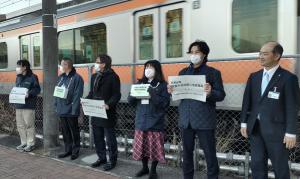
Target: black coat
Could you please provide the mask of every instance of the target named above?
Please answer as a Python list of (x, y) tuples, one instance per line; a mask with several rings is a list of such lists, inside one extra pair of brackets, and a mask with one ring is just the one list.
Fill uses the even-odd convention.
[[(260, 119), (260, 125), (263, 130), (261, 131), (262, 135), (266, 140), (271, 141), (283, 141), (285, 133), (293, 134), (297, 134), (297, 116), (299, 108), (299, 89), (298, 80), (297, 76), (279, 67), (274, 74), (271, 80), (265, 90), (263, 95), (261, 97), (261, 84), (262, 82), (263, 70), (251, 74), (248, 80), (244, 95), (241, 116), (241, 123), (247, 123), (247, 131), (249, 136), (251, 137), (255, 123), (259, 113)], [(280, 94), (278, 99), (268, 97), (269, 92), (273, 92), (275, 89)]]
[(204, 64), (197, 68), (194, 68), (192, 64), (190, 66), (182, 70), (178, 75), (206, 75), (206, 82), (210, 84), (212, 87), (211, 95), (207, 97), (206, 102), (199, 101), (191, 99), (185, 99), (181, 100), (179, 107), (179, 128), (188, 128), (190, 124), (192, 129), (216, 129), (216, 102), (221, 101), (225, 98), (226, 95), (223, 87), (223, 83), (220, 71), (217, 70)]
[(129, 95), (128, 98), (128, 102), (132, 105), (136, 106), (137, 107), (136, 111), (135, 124), (135, 128), (144, 131), (163, 131), (164, 129), (165, 113), (166, 113), (169, 106), (170, 100), (170, 95), (167, 90), (167, 83), (165, 82), (158, 83), (158, 82), (153, 80), (151, 83), (151, 88), (150, 86), (148, 90), (150, 95), (149, 104), (141, 104), (141, 99), (138, 99)]
[(102, 73), (98, 72), (92, 75), (91, 80), (90, 92), (86, 98), (89, 99), (104, 100), (105, 104), (109, 106), (109, 110), (106, 111), (108, 119), (99, 118), (95, 117), (92, 117), (92, 125), (95, 125), (103, 127), (110, 128), (115, 127), (116, 123), (117, 123), (116, 110), (116, 106), (120, 99), (121, 99), (120, 84), (120, 80), (118, 75), (111, 69), (109, 69)]

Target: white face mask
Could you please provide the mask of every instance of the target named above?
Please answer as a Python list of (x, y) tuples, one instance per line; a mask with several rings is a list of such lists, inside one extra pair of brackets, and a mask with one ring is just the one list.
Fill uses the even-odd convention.
[(146, 68), (145, 71), (145, 75), (148, 79), (153, 78), (155, 74), (155, 70), (151, 68)]
[(190, 59), (193, 64), (198, 64), (205, 58), (203, 56), (197, 55), (192, 55), (191, 54)]
[(100, 65), (97, 63), (95, 63), (94, 66), (94, 68), (96, 72), (100, 71)]
[(59, 69), (61, 73), (64, 73), (65, 72), (63, 67), (61, 66), (59, 66)]
[(16, 67), (16, 73), (18, 74), (22, 74), (22, 72), (21, 67)]

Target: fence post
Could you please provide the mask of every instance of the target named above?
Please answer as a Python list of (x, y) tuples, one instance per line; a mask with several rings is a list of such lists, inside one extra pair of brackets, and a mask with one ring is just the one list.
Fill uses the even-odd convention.
[[(94, 141), (93, 136), (94, 138), (93, 134), (93, 130), (91, 120), (92, 120), (90, 116), (89, 116), (88, 120), (89, 118), (89, 145), (90, 143), (89, 148), (92, 149), (93, 147)], [(88, 86), (89, 91), (91, 90), (90, 88), (91, 84), (90, 86), (91, 81), (92, 71), (92, 67), (90, 66), (88, 66), (88, 84), (89, 88)]]
[(244, 179), (248, 179), (249, 177), (249, 160), (250, 156), (249, 158), (249, 152), (246, 152), (245, 155), (245, 161), (244, 168), (245, 166), (244, 170), (245, 174), (244, 175)]

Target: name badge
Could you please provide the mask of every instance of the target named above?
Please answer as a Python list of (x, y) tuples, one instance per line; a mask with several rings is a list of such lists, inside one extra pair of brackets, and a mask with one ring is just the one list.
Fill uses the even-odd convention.
[(66, 99), (68, 94), (68, 89), (63, 86), (62, 87), (56, 86), (54, 92), (53, 96), (60, 98)]
[(270, 91), (268, 94), (268, 98), (277, 99), (279, 99), (280, 94), (281, 93), (277, 92)]
[(141, 104), (149, 104), (149, 100), (147, 99), (142, 99), (141, 102)]

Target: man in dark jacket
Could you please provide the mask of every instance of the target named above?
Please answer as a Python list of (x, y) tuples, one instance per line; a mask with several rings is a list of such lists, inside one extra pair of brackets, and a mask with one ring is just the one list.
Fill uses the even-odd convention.
[[(182, 99), (179, 106), (179, 126), (182, 130), (183, 150), (183, 169), (184, 179), (192, 179), (194, 175), (193, 154), (195, 141), (194, 140), (197, 134), (201, 147), (204, 152), (207, 165), (207, 179), (218, 179), (219, 168), (216, 153), (216, 141), (215, 137), (216, 119), (216, 102), (221, 101), (225, 98), (225, 92), (223, 88), (223, 84), (220, 71), (206, 65), (209, 49), (208, 45), (203, 41), (196, 41), (190, 45), (188, 53), (189, 53), (191, 62), (190, 66), (180, 71), (179, 75), (205, 75), (207, 84), (206, 83), (205, 90), (207, 94), (206, 102), (199, 101), (191, 99)], [(169, 92), (172, 92), (172, 87), (169, 87)]]
[[(117, 147), (117, 143), (115, 131), (115, 127), (117, 122), (116, 111), (116, 106), (119, 101), (121, 97), (120, 88), (120, 80), (118, 75), (111, 69), (111, 65), (112, 61), (110, 56), (106, 55), (101, 55), (96, 59), (95, 68), (96, 73), (92, 75), (91, 80), (91, 84), (90, 91), (86, 99), (104, 100), (108, 119), (92, 117), (92, 121), (94, 140), (97, 156), (98, 154), (98, 160), (92, 164), (92, 167), (97, 167), (103, 164), (105, 164), (103, 168), (107, 171), (113, 169), (116, 165), (118, 152)], [(107, 163), (106, 152), (106, 145), (107, 143), (109, 155), (110, 162)], [(105, 143), (104, 136), (107, 138)]]
[(33, 151), (35, 144), (35, 112), (37, 97), (41, 90), (39, 83), (38, 78), (32, 71), (30, 68), (30, 63), (26, 60), (19, 60), (17, 63), (16, 74), (17, 72), (16, 83), (16, 87), (27, 88), (29, 93), (26, 95), (25, 104), (15, 104), (16, 110), (16, 118), (18, 131), (21, 139), (21, 144), (15, 148), (18, 150), (22, 150), (28, 152)]
[(61, 62), (60, 70), (62, 74), (59, 76), (58, 80), (57, 87), (63, 88), (64, 93), (63, 97), (57, 97), (56, 95), (55, 102), (55, 111), (59, 116), (61, 120), (61, 125), (63, 137), (65, 148), (65, 152), (58, 155), (59, 158), (63, 158), (71, 155), (71, 159), (74, 160), (79, 157), (80, 141), (80, 136), (78, 124), (78, 118), (80, 114), (80, 99), (83, 94), (84, 82), (81, 76), (77, 74), (72, 62), (70, 58), (63, 58)]

